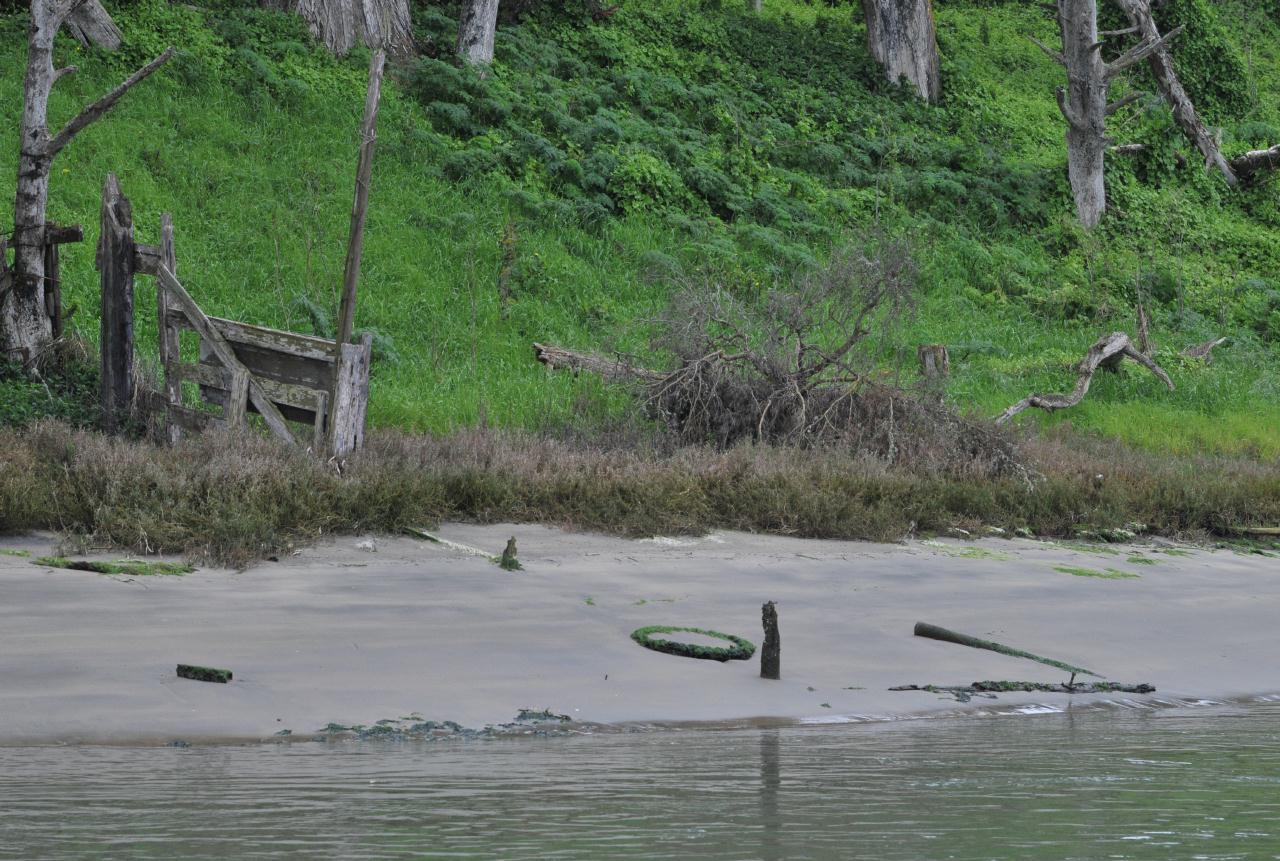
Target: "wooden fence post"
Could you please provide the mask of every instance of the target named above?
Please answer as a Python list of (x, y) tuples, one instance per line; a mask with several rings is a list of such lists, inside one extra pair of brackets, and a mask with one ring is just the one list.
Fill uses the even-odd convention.
[(117, 434), (122, 428), (134, 400), (133, 343), (134, 257), (135, 253), (130, 202), (122, 195), (116, 176), (109, 174), (103, 191), (101, 215), (101, 230), (97, 252), (97, 265), (101, 278), (101, 375), (100, 396), (104, 431)]
[[(170, 319), (170, 311), (175, 307), (168, 297), (168, 291), (163, 280), (156, 278), (157, 300), (157, 321), (160, 359), (163, 371), (166, 403), (171, 407), (182, 407), (181, 379), (178, 375), (177, 365), (181, 362), (179, 329)], [(160, 252), (161, 263), (176, 275), (178, 271), (172, 218), (169, 213), (163, 213), (160, 220), (161, 230)], [(166, 409), (164, 421), (166, 441), (172, 446), (181, 439), (181, 428), (171, 417), (172, 409)]]
[(762, 620), (764, 631), (764, 641), (761, 652), (761, 678), (776, 680), (780, 679), (780, 639), (776, 608), (776, 604), (772, 600), (762, 605)]

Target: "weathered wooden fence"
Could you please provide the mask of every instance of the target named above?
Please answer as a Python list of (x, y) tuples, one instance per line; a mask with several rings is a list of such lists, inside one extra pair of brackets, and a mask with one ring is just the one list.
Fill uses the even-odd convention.
[[(161, 216), (161, 242), (154, 246), (134, 241), (131, 209), (114, 176), (109, 176), (103, 191), (102, 226), (97, 258), (102, 288), (102, 380), (104, 423), (113, 431), (135, 403), (162, 420), (165, 438), (174, 443), (185, 432), (200, 432), (210, 427), (243, 425), (251, 412), (260, 415), (273, 435), (297, 445), (291, 421), (313, 428), (307, 443), (314, 451), (340, 457), (362, 446), (371, 358), (371, 337), (354, 344), (304, 335), (208, 316), (178, 279), (172, 220), (168, 214)], [(163, 392), (134, 393), (133, 306), (135, 274), (156, 278), (159, 355), (164, 377)], [(182, 354), (181, 332), (194, 331), (199, 337), (199, 361), (187, 361)], [(185, 404), (183, 383), (195, 384), (203, 409)]]

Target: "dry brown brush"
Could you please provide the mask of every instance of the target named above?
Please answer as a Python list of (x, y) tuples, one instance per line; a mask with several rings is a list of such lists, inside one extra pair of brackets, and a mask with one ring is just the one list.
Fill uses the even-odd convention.
[(332, 533), (387, 532), (449, 520), (534, 522), (634, 536), (730, 529), (801, 536), (885, 541), (955, 527), (1026, 527), (1041, 535), (1071, 535), (1081, 528), (1109, 528), (1136, 521), (1166, 535), (1230, 534), (1235, 526), (1280, 524), (1280, 466), (1220, 458), (1176, 459), (1138, 453), (1116, 445), (1055, 438), (1025, 443), (1021, 455), (1044, 478), (1031, 484), (1016, 475), (984, 476), (941, 473), (824, 447), (810, 449), (744, 444), (729, 448), (685, 447), (669, 453), (648, 448), (591, 448), (528, 435), (470, 431), (439, 438), (380, 431), (340, 471), (297, 450), (255, 435), (207, 435), (168, 449), (44, 423), (19, 431), (0, 431), (0, 533), (52, 529), (86, 546), (172, 553), (241, 566)]

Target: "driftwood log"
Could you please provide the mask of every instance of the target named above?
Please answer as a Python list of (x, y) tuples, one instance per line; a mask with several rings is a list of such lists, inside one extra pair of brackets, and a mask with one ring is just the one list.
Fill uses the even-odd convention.
[(1002, 644), (974, 637), (922, 622), (917, 622), (913, 635), (966, 646), (973, 648), (992, 651), (1013, 657), (1024, 658), (1071, 673), (1089, 675), (1101, 678), (1101, 675), (1089, 670), (1013, 648)]
[(1019, 413), (1031, 407), (1042, 409), (1050, 412), (1078, 405), (1088, 392), (1094, 374), (1100, 368), (1113, 370), (1127, 357), (1147, 368), (1172, 391), (1175, 387), (1167, 373), (1149, 357), (1136, 348), (1125, 333), (1115, 332), (1101, 338), (1090, 347), (1082, 362), (1078, 365), (1079, 377), (1073, 391), (1065, 394), (1031, 394), (1006, 409), (995, 421), (1001, 425)]

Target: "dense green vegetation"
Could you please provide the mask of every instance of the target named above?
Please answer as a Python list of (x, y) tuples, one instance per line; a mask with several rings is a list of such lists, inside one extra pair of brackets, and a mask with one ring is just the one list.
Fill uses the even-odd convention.
[[(946, 341), (954, 358), (949, 394), (958, 406), (991, 415), (1032, 390), (1065, 390), (1074, 380), (1069, 367), (1100, 332), (1132, 328), (1132, 306), (1139, 291), (1153, 305), (1158, 356), (1179, 386), (1173, 394), (1139, 369), (1099, 377), (1082, 407), (1054, 416), (1026, 415), (1025, 423), (1070, 424), (1162, 451), (1280, 455), (1280, 248), (1276, 189), (1268, 184), (1236, 193), (1201, 169), (1158, 100), (1148, 99), (1114, 118), (1113, 137), (1150, 146), (1141, 157), (1109, 159), (1110, 216), (1092, 236), (1074, 227), (1054, 88), (1062, 75), (1024, 36), (1053, 41), (1053, 22), (1035, 3), (935, 0), (944, 77), (944, 104), (929, 109), (883, 83), (866, 50), (858, 6), (767, 0), (761, 17), (730, 1), (630, 3), (601, 23), (572, 1), (536, 4), (522, 20), (501, 25), (493, 73), (483, 80), (448, 61), (456, 19), (450, 3), (417, 3), (414, 16), (425, 56), (399, 63), (385, 92), (358, 323), (379, 333), (370, 418), (376, 425), (438, 430), (476, 423), (535, 428), (608, 412), (620, 402), (590, 380), (548, 376), (531, 358), (530, 341), (645, 351), (646, 327), (676, 283), (707, 280), (750, 294), (824, 258), (832, 244), (872, 223), (912, 239), (925, 287), (918, 312), (891, 341), (875, 343), (873, 360), (889, 374), (911, 376), (916, 342)], [(299, 21), (246, 4), (220, 3), (203, 8), (142, 0), (113, 8), (127, 43), (119, 56), (60, 49), (82, 71), (58, 84), (52, 110), (61, 119), (172, 42), (181, 54), (59, 157), (49, 201), (53, 220), (86, 223), (88, 242), (65, 253), (66, 304), (79, 306), (71, 327), (95, 339), (93, 249), (100, 186), (108, 170), (119, 174), (144, 241), (153, 238), (161, 211), (175, 214), (181, 277), (208, 312), (296, 330), (325, 329), (340, 277), (367, 55), (335, 60), (312, 47)], [(1233, 153), (1280, 141), (1280, 30), (1274, 8), (1253, 0), (1169, 0), (1164, 24), (1188, 23), (1176, 54), (1186, 85)], [(0, 176), (13, 174), (23, 58), (21, 15), (0, 18)], [(1223, 333), (1232, 337), (1211, 366), (1180, 358), (1181, 348)], [(152, 353), (154, 305), (145, 279), (139, 298), (141, 343)], [(0, 405), (0, 422), (23, 421), (26, 410)], [(0, 374), (6, 405), (19, 384)]]

